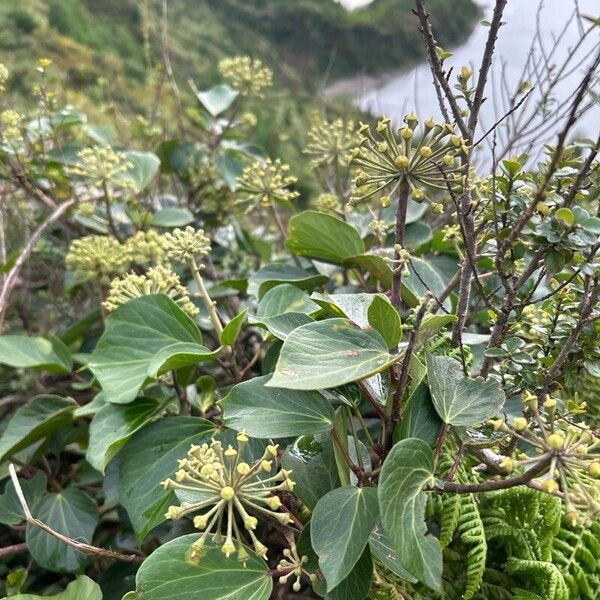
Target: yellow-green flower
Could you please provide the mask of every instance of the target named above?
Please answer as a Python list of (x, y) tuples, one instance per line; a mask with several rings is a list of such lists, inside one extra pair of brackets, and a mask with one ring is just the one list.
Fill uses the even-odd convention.
[(83, 279), (96, 279), (103, 283), (107, 283), (112, 275), (123, 273), (128, 266), (129, 258), (125, 247), (112, 237), (97, 235), (91, 235), (74, 240), (70, 246), (65, 261), (67, 269), (77, 277)]
[(308, 132), (308, 143), (304, 152), (311, 156), (311, 162), (316, 166), (333, 166), (343, 167), (348, 165), (348, 152), (357, 144), (357, 136), (354, 130), (354, 123), (350, 121), (344, 122), (341, 118), (330, 122), (322, 119), (318, 119), (313, 122)]
[(169, 259), (179, 262), (187, 262), (196, 257), (201, 257), (207, 255), (210, 251), (211, 246), (209, 237), (207, 237), (202, 229), (197, 229), (189, 226), (184, 229), (177, 228), (170, 233), (163, 234), (163, 247)]
[(0, 113), (0, 128), (2, 136), (5, 140), (13, 141), (21, 137), (21, 129), (20, 129), (22, 118), (20, 114), (13, 110), (9, 109)]
[[(250, 464), (243, 460), (249, 437), (242, 431), (237, 436), (237, 449), (230, 445), (225, 450), (219, 441), (191, 447), (185, 458), (181, 459), (174, 479), (168, 479), (161, 483), (166, 490), (182, 490), (189, 500), (177, 506), (170, 506), (165, 516), (171, 520), (202, 511), (193, 518), (194, 527), (203, 531), (201, 537), (193, 543), (187, 555), (189, 563), (197, 563), (202, 556), (206, 540), (212, 534), (214, 543), (220, 546), (223, 553), (229, 556), (237, 551), (239, 560), (244, 562), (250, 557), (245, 549), (238, 521), (238, 517), (258, 556), (266, 557), (267, 549), (254, 534), (259, 518), (264, 515), (286, 524), (291, 520), (287, 512), (280, 512), (281, 501), (275, 493), (293, 490), (294, 484), (289, 477), (291, 472), (283, 469), (268, 477), (274, 466), (273, 460), (277, 455), (277, 446), (269, 445), (261, 457)], [(199, 500), (192, 500), (195, 492)]]
[(0, 63), (0, 91), (4, 91), (5, 87), (4, 87), (9, 77), (9, 72), (6, 66), (2, 63)]
[(404, 117), (406, 125), (399, 129), (396, 136), (391, 128), (390, 119), (382, 118), (377, 124), (374, 134), (369, 125), (361, 123), (359, 130), (360, 138), (357, 146), (350, 151), (350, 163), (361, 168), (354, 179), (355, 189), (349, 203), (355, 205), (375, 195), (381, 194), (391, 198), (402, 182), (408, 184), (412, 199), (418, 202), (428, 199), (423, 188), (436, 188), (446, 190), (449, 185), (454, 188), (461, 184), (464, 169), (458, 160), (461, 154), (468, 150), (462, 138), (454, 134), (452, 124), (436, 124), (431, 118), (426, 121), (417, 133), (418, 118), (412, 113)]
[(290, 190), (289, 187), (297, 182), (297, 178), (288, 174), (289, 166), (278, 159), (274, 161), (267, 159), (265, 163), (257, 161), (246, 167), (237, 181), (237, 191), (240, 196), (238, 203), (248, 205), (248, 211), (257, 206), (266, 207), (275, 203), (288, 204), (299, 195), (296, 191)]
[(153, 294), (165, 294), (181, 307), (183, 311), (192, 317), (196, 316), (199, 310), (190, 299), (187, 289), (182, 285), (178, 275), (173, 272), (169, 266), (159, 265), (149, 269), (143, 276), (135, 273), (128, 273), (112, 281), (110, 287), (107, 298), (103, 305), (108, 311), (112, 311), (132, 299)]
[(310, 203), (311, 208), (318, 211), (326, 213), (334, 213), (341, 208), (341, 204), (340, 200), (336, 195), (328, 193), (320, 193), (317, 197), (312, 199)]
[(109, 183), (119, 185), (123, 187), (132, 187), (133, 183), (125, 174), (133, 168), (133, 164), (127, 160), (124, 153), (115, 151), (111, 146), (95, 146), (82, 149), (77, 154), (78, 162), (69, 168), (70, 174), (85, 178), (95, 185), (101, 185)]
[(218, 69), (222, 76), (243, 96), (251, 96), (262, 97), (264, 89), (272, 85), (273, 75), (271, 70), (263, 65), (262, 61), (245, 56), (238, 56), (224, 59), (219, 62)]
[(152, 230), (146, 231), (139, 231), (125, 241), (125, 246), (132, 263), (140, 265), (157, 264), (164, 262), (165, 258), (165, 250), (163, 247), (164, 241), (163, 236)]

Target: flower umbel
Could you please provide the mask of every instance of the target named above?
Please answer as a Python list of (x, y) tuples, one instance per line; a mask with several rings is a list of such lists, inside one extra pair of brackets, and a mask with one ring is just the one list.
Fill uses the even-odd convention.
[(160, 265), (149, 269), (143, 276), (135, 273), (128, 273), (112, 281), (110, 287), (107, 298), (103, 305), (108, 311), (112, 311), (132, 299), (153, 294), (165, 294), (181, 307), (183, 311), (193, 318), (200, 312), (190, 299), (187, 289), (182, 285), (178, 276), (168, 266)]
[(165, 251), (163, 247), (164, 240), (162, 236), (152, 229), (147, 231), (139, 231), (125, 241), (125, 246), (131, 262), (139, 265), (156, 264), (162, 263), (165, 259)]
[(278, 159), (274, 161), (267, 159), (265, 163), (257, 161), (246, 167), (237, 181), (238, 191), (242, 196), (237, 202), (249, 204), (248, 211), (256, 206), (267, 207), (276, 202), (288, 204), (299, 195), (296, 191), (290, 190), (289, 187), (297, 182), (297, 178), (288, 174), (289, 166)]
[(341, 208), (341, 204), (340, 200), (336, 195), (328, 193), (321, 193), (315, 198), (311, 200), (310, 205), (312, 209), (322, 212), (327, 213), (334, 213)]
[(250, 96), (263, 97), (263, 90), (272, 85), (273, 78), (273, 74), (271, 70), (263, 65), (262, 61), (245, 56), (238, 56), (223, 59), (219, 62), (218, 69), (222, 76), (235, 88), (244, 96)]
[(311, 155), (311, 162), (316, 166), (336, 166), (343, 167), (348, 165), (348, 152), (358, 143), (353, 121), (344, 122), (341, 118), (329, 121), (319, 119), (314, 121), (308, 132), (308, 143), (304, 151), (307, 155)]
[(128, 254), (125, 247), (112, 237), (97, 235), (91, 235), (74, 240), (70, 246), (66, 258), (66, 266), (75, 276), (84, 279), (97, 279), (102, 283), (107, 283), (110, 275), (122, 273), (127, 267), (129, 260)]
[(350, 164), (362, 167), (354, 179), (355, 191), (349, 203), (356, 205), (374, 195), (385, 193), (386, 198), (392, 196), (402, 182), (408, 183), (412, 199), (419, 202), (427, 199), (423, 187), (446, 189), (450, 183), (453, 188), (461, 182), (464, 169), (457, 160), (461, 153), (466, 153), (468, 148), (462, 138), (454, 134), (453, 124), (436, 124), (431, 118), (424, 122), (419, 135), (415, 131), (419, 121), (415, 114), (407, 114), (404, 119), (406, 125), (398, 130), (398, 137), (392, 132), (389, 118), (383, 118), (377, 123), (375, 135), (368, 124), (361, 124), (359, 131), (360, 136), (358, 145), (350, 151)]
[(78, 162), (69, 168), (69, 172), (73, 175), (81, 176), (96, 184), (116, 183), (124, 187), (130, 187), (133, 185), (131, 180), (125, 176), (125, 173), (133, 168), (133, 164), (127, 160), (124, 153), (115, 151), (111, 146), (96, 146), (83, 149), (77, 153)]
[(163, 236), (163, 246), (169, 259), (179, 262), (186, 262), (195, 258), (205, 256), (210, 252), (210, 238), (207, 237), (202, 229), (197, 229), (189, 226), (184, 229), (177, 228), (171, 233), (165, 233)]
[(307, 572), (304, 565), (308, 562), (308, 556), (299, 556), (296, 545), (292, 544), (290, 548), (283, 550), (284, 558), (280, 560), (277, 566), (278, 571), (286, 573), (279, 577), (279, 584), (286, 584), (288, 579), (294, 575), (296, 579), (292, 586), (293, 592), (299, 592), (301, 588), (301, 577), (304, 573), (313, 583), (317, 578), (315, 574)]
[[(221, 551), (228, 557), (237, 551), (239, 561), (244, 562), (250, 557), (245, 549), (236, 516), (239, 517), (256, 553), (266, 559), (267, 548), (258, 539), (254, 533), (258, 523), (257, 516), (265, 515), (287, 525), (291, 520), (288, 513), (278, 511), (282, 504), (276, 492), (293, 490), (294, 484), (289, 477), (291, 472), (283, 469), (271, 476), (267, 476), (273, 469), (273, 460), (277, 454), (277, 446), (268, 445), (262, 457), (250, 464), (244, 462), (243, 457), (249, 437), (242, 431), (237, 436), (237, 449), (230, 445), (225, 450), (219, 441), (213, 440), (211, 444), (195, 445), (190, 448), (186, 458), (181, 459), (174, 479), (168, 479), (161, 483), (166, 490), (181, 490), (198, 494), (198, 502), (185, 502), (178, 506), (170, 506), (165, 517), (175, 519), (200, 511), (193, 519), (194, 526), (204, 532), (192, 545), (187, 554), (187, 561), (195, 564), (201, 559), (208, 536), (212, 535), (213, 542), (221, 547)], [(225, 530), (225, 537), (221, 532), (222, 526)]]

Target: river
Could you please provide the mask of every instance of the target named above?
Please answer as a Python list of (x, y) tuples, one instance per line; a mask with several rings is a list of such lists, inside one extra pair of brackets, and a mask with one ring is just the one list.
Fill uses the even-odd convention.
[[(513, 91), (522, 80), (523, 68), (535, 34), (539, 8), (539, 20), (543, 34), (537, 49), (538, 58), (544, 52), (557, 67), (571, 54), (571, 66), (565, 71), (573, 71), (564, 80), (557, 84), (546, 115), (530, 119), (525, 109), (530, 112), (535, 109), (539, 87), (533, 75), (530, 82), (535, 88), (525, 106), (523, 119), (530, 122), (530, 128), (537, 124), (543, 133), (538, 141), (549, 141), (558, 127), (555, 116), (561, 103), (571, 97), (585, 68), (577, 65), (580, 59), (587, 60), (597, 51), (600, 44), (600, 27), (596, 27), (575, 53), (573, 49), (580, 37), (580, 26), (574, 19), (569, 23), (560, 42), (555, 41), (567, 23), (574, 6), (574, 0), (546, 0), (540, 5), (540, 0), (509, 0), (503, 18), (506, 24), (501, 27), (496, 49), (496, 58), (487, 95), (489, 100), (484, 103), (481, 114), (481, 127), (483, 132), (505, 113), (505, 104), (502, 91), (502, 79)], [(441, 116), (432, 84), (428, 64), (423, 63), (410, 70), (390, 74), (376, 78), (360, 75), (353, 79), (333, 84), (329, 91), (348, 93), (359, 106), (375, 115), (387, 115), (398, 124), (406, 112), (413, 110), (424, 117), (433, 116), (437, 118)], [(458, 48), (450, 49), (454, 55), (445, 62), (447, 67), (454, 66), (454, 74), (464, 65), (470, 66), (476, 73), (489, 28), (477, 22), (467, 41)], [(582, 135), (597, 136), (600, 126), (600, 101), (582, 116), (575, 130)], [(596, 0), (577, 0), (581, 14), (600, 17), (600, 2)], [(481, 8), (481, 19), (491, 21), (494, 0), (476, 0)], [(338, 0), (350, 10), (368, 4), (370, 0)], [(516, 123), (516, 113), (504, 123)], [(584, 27), (591, 27), (590, 21), (583, 21)]]

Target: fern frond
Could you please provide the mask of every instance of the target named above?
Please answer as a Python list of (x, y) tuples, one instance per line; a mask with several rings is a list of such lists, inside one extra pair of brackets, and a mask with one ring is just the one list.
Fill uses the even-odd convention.
[(469, 495), (467, 499), (463, 499), (458, 522), (458, 531), (461, 541), (470, 547), (467, 554), (467, 586), (463, 596), (464, 600), (469, 600), (480, 588), (485, 568), (487, 553), (487, 546), (484, 528), (480, 515), (478, 506), (473, 495)]
[(440, 546), (444, 549), (451, 542), (458, 524), (459, 518), (461, 499), (458, 494), (451, 494), (442, 496), (441, 517)]
[(535, 580), (540, 583), (544, 590), (543, 600), (570, 600), (570, 595), (568, 587), (558, 567), (552, 563), (548, 562), (521, 559), (514, 557), (510, 557), (506, 564), (506, 568), (509, 573), (524, 575)]

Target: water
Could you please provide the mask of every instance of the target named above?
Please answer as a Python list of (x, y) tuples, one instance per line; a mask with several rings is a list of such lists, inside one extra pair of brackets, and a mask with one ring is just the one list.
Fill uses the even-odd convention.
[[(597, 51), (600, 43), (600, 27), (596, 27), (577, 51), (572, 51), (580, 36), (580, 24), (574, 20), (569, 25), (562, 39), (556, 44), (556, 39), (567, 22), (574, 8), (574, 0), (544, 0), (539, 13), (542, 34), (541, 45), (537, 44), (536, 56), (540, 57), (542, 52), (547, 55), (554, 50), (550, 62), (560, 65), (569, 55), (573, 54), (571, 64), (567, 71), (572, 71), (554, 90), (554, 98), (546, 115), (533, 118), (531, 114), (539, 100), (538, 85), (525, 106), (505, 121), (505, 125), (526, 127), (531, 130), (531, 145), (552, 140), (558, 128), (556, 118), (561, 103), (570, 99), (585, 70), (584, 66)], [(509, 0), (503, 18), (506, 23), (500, 30), (492, 79), (487, 88), (487, 100), (482, 107), (480, 130), (485, 131), (506, 112), (506, 95), (502, 91), (502, 80), (512, 92), (522, 80), (523, 68), (536, 33), (536, 21), (541, 0)], [(434, 90), (428, 65), (424, 63), (408, 71), (392, 74), (378, 81), (368, 77), (358, 77), (345, 84), (345, 91), (351, 93), (359, 106), (375, 115), (386, 115), (399, 124), (403, 115), (412, 110), (425, 118), (429, 116), (441, 117)], [(454, 66), (452, 85), (456, 82), (456, 74), (462, 65), (469, 65), (476, 74), (489, 29), (477, 22), (471, 35), (462, 46), (452, 50), (454, 55), (446, 61), (446, 67)], [(600, 128), (600, 101), (582, 117), (575, 130), (580, 134), (595, 138)], [(581, 14), (599, 17), (599, 0), (578, 0)], [(481, 8), (481, 18), (491, 22), (494, 0), (477, 0)], [(339, 0), (348, 8), (356, 8), (358, 4), (366, 4), (369, 0)], [(504, 128), (498, 135), (498, 145), (507, 144), (510, 137)], [(587, 21), (583, 21), (585, 29), (592, 25)], [(522, 113), (521, 122), (518, 121), (518, 113)], [(536, 84), (531, 73), (532, 85)], [(577, 65), (583, 59), (584, 65)]]

